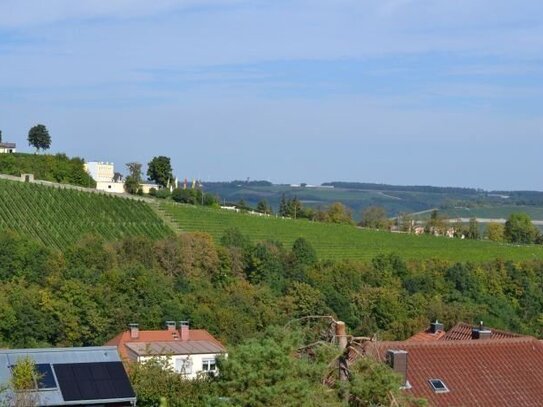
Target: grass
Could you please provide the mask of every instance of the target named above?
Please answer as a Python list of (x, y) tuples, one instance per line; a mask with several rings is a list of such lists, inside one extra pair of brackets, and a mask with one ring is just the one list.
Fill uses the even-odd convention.
[(158, 239), (173, 233), (145, 202), (102, 194), (92, 193), (69, 189), (61, 189), (35, 184), (30, 184), (13, 181), (0, 180), (0, 230), (13, 230), (24, 236), (39, 240), (46, 245), (62, 249), (75, 242), (85, 235), (96, 234), (108, 241), (113, 241), (123, 237), (140, 235)]
[[(478, 218), (503, 219), (507, 219), (511, 213), (526, 212), (534, 220), (543, 220), (543, 208), (535, 206), (498, 206), (494, 207), (462, 208), (452, 208), (438, 211), (440, 214), (452, 219), (457, 218), (469, 218), (474, 217)], [(419, 217), (423, 219), (428, 219), (431, 215), (427, 213)]]
[(224, 210), (169, 203), (163, 202), (160, 207), (166, 212), (171, 215), (184, 231), (201, 231), (209, 233), (218, 241), (226, 229), (236, 227), (251, 238), (254, 242), (269, 239), (280, 241), (289, 248), (297, 237), (304, 237), (314, 246), (321, 259), (343, 259), (368, 260), (381, 253), (395, 252), (407, 259), (415, 259), (438, 258), (453, 261), (481, 261), (499, 258), (510, 260), (523, 260), (535, 258), (543, 258), (543, 246), (514, 246), (485, 241), (470, 241), (427, 236), (418, 236), (366, 230), (347, 225), (324, 224), (302, 220), (295, 220), (236, 213)]

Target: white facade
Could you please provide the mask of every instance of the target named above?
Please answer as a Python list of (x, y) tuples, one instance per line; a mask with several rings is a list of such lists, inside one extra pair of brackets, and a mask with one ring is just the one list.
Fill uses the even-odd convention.
[(96, 182), (113, 182), (114, 174), (114, 167), (113, 163), (101, 162), (89, 162), (84, 164), (86, 170)]
[(4, 154), (15, 153), (16, 151), (16, 144), (14, 143), (0, 143), (0, 154)]
[[(217, 359), (220, 354), (210, 353), (208, 354), (173, 355), (163, 356), (154, 356), (167, 360), (169, 367), (176, 372), (181, 374), (188, 379), (194, 379), (205, 374), (217, 374)], [(139, 362), (144, 362), (153, 358), (153, 356), (139, 356), (135, 359)]]
[(97, 190), (115, 193), (125, 193), (124, 182), (114, 182), (114, 164), (106, 162), (89, 162), (84, 164), (84, 167), (88, 174), (95, 180), (97, 184), (96, 188)]

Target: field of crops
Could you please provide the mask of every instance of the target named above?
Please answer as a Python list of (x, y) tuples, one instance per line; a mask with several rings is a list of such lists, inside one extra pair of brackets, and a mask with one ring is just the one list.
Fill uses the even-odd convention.
[[(478, 218), (503, 219), (507, 219), (512, 213), (525, 212), (534, 220), (543, 220), (543, 208), (536, 206), (498, 206), (494, 207), (464, 208), (452, 208), (438, 211), (441, 215), (452, 219), (457, 218), (469, 218), (474, 217)], [(425, 213), (417, 218), (426, 219), (430, 218), (430, 213)]]
[(226, 229), (236, 227), (256, 241), (271, 239), (280, 241), (289, 247), (297, 237), (304, 237), (313, 244), (321, 259), (349, 259), (368, 260), (380, 253), (395, 252), (409, 259), (419, 259), (436, 257), (453, 261), (471, 261), (488, 260), (498, 258), (516, 260), (543, 258), (543, 246), (524, 246), (520, 247), (499, 244), (487, 241), (472, 241), (426, 236), (419, 236), (364, 230), (352, 226), (327, 224), (298, 220), (276, 218), (234, 213), (230, 211), (169, 203), (162, 203), (161, 207), (176, 220), (183, 231), (205, 231), (218, 240)]
[(40, 185), (0, 180), (0, 230), (12, 229), (21, 234), (41, 241), (47, 245), (59, 248), (63, 248), (88, 234), (97, 234), (110, 241), (127, 236), (143, 235), (153, 238), (160, 238), (172, 233), (164, 223), (153, 211), (147, 203), (123, 198), (68, 189), (59, 189)]

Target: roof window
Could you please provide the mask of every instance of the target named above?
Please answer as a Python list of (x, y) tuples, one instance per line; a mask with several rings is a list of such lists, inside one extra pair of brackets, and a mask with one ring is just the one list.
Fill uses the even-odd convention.
[(441, 379), (431, 379), (430, 378), (429, 383), (432, 389), (435, 393), (445, 393), (449, 392), (449, 389)]

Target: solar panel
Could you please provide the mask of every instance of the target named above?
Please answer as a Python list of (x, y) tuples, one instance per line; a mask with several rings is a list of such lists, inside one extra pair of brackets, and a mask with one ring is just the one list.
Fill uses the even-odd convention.
[(95, 362), (93, 363), (78, 363), (56, 364), (53, 365), (64, 401), (71, 401), (133, 398), (135, 395), (121, 362)]
[(38, 385), (38, 389), (52, 389), (57, 388), (57, 384), (53, 375), (52, 368), (50, 364), (35, 364), (39, 376)]

